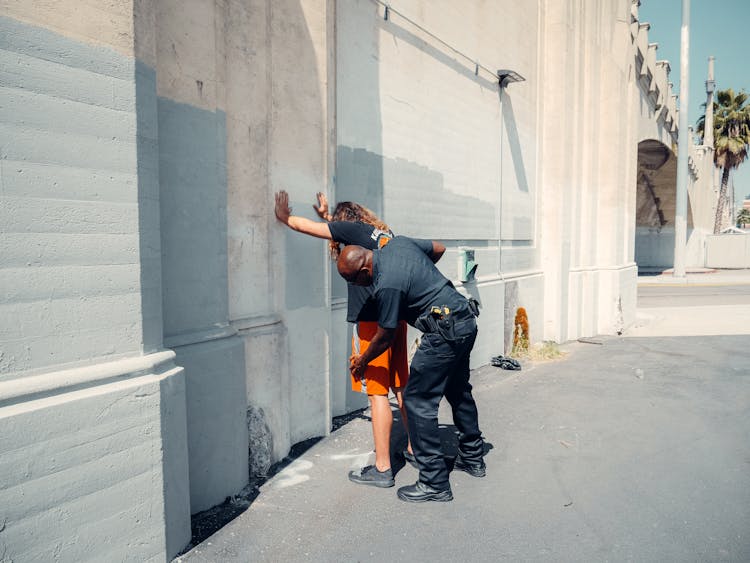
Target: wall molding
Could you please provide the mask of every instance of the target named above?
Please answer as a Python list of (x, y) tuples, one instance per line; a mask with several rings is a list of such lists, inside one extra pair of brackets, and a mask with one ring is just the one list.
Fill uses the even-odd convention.
[(76, 391), (87, 388), (149, 375), (160, 375), (176, 368), (174, 362), (175, 352), (170, 349), (142, 356), (127, 358), (116, 361), (104, 362), (89, 366), (54, 371), (38, 375), (21, 377), (0, 383), (0, 408), (20, 403)]
[(278, 314), (267, 314), (263, 315), (257, 315), (231, 320), (230, 325), (234, 332), (240, 336), (244, 336), (251, 333), (278, 330), (283, 328), (283, 318)]
[(237, 335), (237, 330), (228, 324), (222, 324), (194, 331), (177, 334), (164, 337), (164, 346), (170, 348), (176, 348), (228, 338)]

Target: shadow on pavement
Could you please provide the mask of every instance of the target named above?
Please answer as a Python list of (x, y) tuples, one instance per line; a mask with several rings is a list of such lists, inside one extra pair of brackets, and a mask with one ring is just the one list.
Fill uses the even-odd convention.
[[(191, 542), (176, 557), (185, 553), (202, 542), (248, 509), (260, 494), (260, 487), (300, 457), (323, 438), (321, 437), (314, 437), (293, 445), (288, 455), (280, 461), (272, 465), (265, 474), (253, 477), (245, 488), (236, 495), (226, 498), (224, 502), (207, 510), (191, 515)], [(358, 419), (370, 421), (370, 417), (365, 414), (366, 409), (361, 409), (332, 419), (331, 433), (335, 432), (353, 420)]]
[[(394, 476), (407, 464), (403, 454), (407, 447), (407, 440), (400, 414), (397, 404), (391, 403), (394, 413), (394, 422), (391, 434), (391, 465)], [(448, 469), (449, 472), (453, 470), (453, 465), (458, 452), (458, 430), (453, 424), (439, 424), (441, 443)], [(493, 444), (485, 440), (484, 447), (483, 456), (486, 456), (488, 452), (494, 448)]]

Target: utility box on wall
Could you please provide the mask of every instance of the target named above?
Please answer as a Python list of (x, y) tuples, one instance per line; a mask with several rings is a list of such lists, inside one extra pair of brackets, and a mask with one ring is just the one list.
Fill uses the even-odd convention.
[(475, 280), (475, 276), (478, 265), (475, 261), (475, 251), (471, 249), (458, 248), (458, 276), (460, 281), (465, 283)]

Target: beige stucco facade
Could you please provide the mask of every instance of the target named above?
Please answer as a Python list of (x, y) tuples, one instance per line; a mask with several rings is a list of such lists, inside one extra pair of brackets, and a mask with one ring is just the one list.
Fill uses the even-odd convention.
[[(533, 342), (618, 333), (634, 320), (638, 254), (661, 260), (668, 242), (677, 112), (665, 62), (659, 62), (632, 0), (498, 2), (392, 1), (388, 19), (381, 4), (370, 0), (267, 0), (58, 2), (0, 0), (0, 191), (3, 231), (0, 235), (0, 285), (6, 298), (0, 310), (0, 433), (3, 437), (0, 501), (0, 553), (14, 560), (51, 559), (73, 561), (107, 552), (110, 560), (167, 560), (190, 540), (190, 515), (218, 504), (285, 456), (294, 443), (330, 432), (331, 418), (364, 406), (364, 398), (348, 390), (349, 327), (345, 321), (345, 290), (321, 242), (290, 231), (273, 218), (273, 193), (287, 189), (296, 213), (312, 217), (315, 192), (326, 192), (332, 201), (357, 200), (378, 212), (397, 234), (438, 239), (449, 248), (438, 268), (462, 290), (483, 304), (473, 366), (509, 351), (516, 309), (527, 309)], [(691, 149), (691, 257), (699, 261), (712, 198), (709, 148)], [(459, 257), (463, 249), (475, 250), (477, 278), (461, 283)], [(496, 70), (513, 69), (526, 79), (499, 88)]]

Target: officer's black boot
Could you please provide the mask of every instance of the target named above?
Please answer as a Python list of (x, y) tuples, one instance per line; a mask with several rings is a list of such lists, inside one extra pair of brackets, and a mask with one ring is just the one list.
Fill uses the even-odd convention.
[(405, 486), (398, 489), (397, 494), (398, 498), (407, 502), (423, 502), (432, 501), (445, 502), (454, 500), (450, 487), (444, 490), (436, 489), (418, 480), (414, 485)]
[(457, 470), (465, 472), (474, 477), (484, 477), (486, 474), (486, 465), (483, 459), (479, 458), (478, 460), (466, 460), (459, 454), (456, 459), (453, 468)]

